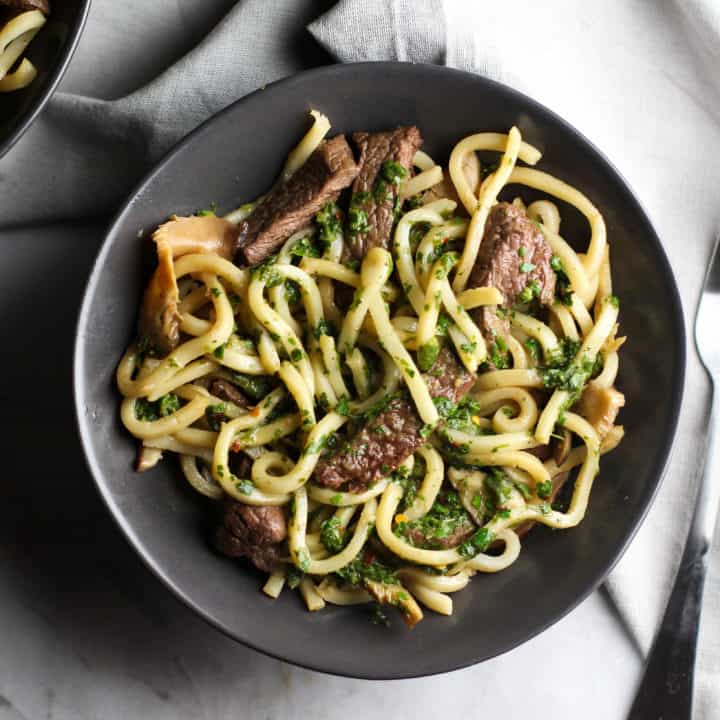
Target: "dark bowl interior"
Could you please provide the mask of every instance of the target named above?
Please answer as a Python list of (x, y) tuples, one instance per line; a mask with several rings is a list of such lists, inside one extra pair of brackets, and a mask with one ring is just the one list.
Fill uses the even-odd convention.
[(36, 67), (38, 75), (28, 87), (18, 91), (0, 95), (0, 158), (4, 155), (22, 135), (42, 109), (59, 83), (69, 63), (82, 31), (90, 5), (90, 0), (51, 0), (51, 12), (46, 23), (37, 34), (26, 50), (25, 55)]
[[(92, 273), (79, 322), (76, 352), (75, 387), (80, 430), (91, 469), (111, 512), (143, 559), (180, 598), (225, 632), (248, 645), (294, 663), (329, 672), (369, 678), (398, 678), (448, 671), (498, 655), (535, 635), (569, 611), (601, 582), (622, 553), (645, 514), (657, 488), (673, 438), (683, 386), (684, 331), (678, 294), (668, 262), (651, 224), (624, 181), (591, 144), (550, 111), (506, 87), (474, 75), (432, 66), (387, 63), (335, 66), (312, 71), (272, 85), (231, 106), (186, 139), (143, 181), (114, 221)], [(604, 459), (585, 520), (577, 529), (555, 532), (539, 527), (528, 536), (518, 562), (502, 573), (477, 577), (466, 590), (454, 595), (455, 613), (450, 619), (431, 614), (410, 633), (397, 618), (389, 630), (370, 623), (363, 609), (331, 607), (319, 613), (307, 613), (296, 593), (286, 592), (275, 602), (260, 594), (261, 575), (215, 554), (208, 545), (210, 508), (185, 482), (176, 463), (170, 460), (146, 475), (132, 472), (135, 444), (120, 425), (113, 371), (133, 332), (141, 290), (148, 277), (149, 240), (139, 238), (172, 213), (191, 213), (215, 200), (224, 212), (264, 191), (274, 180), (288, 151), (308, 126), (306, 112), (314, 107), (328, 114), (335, 133), (414, 123), (422, 129), (426, 149), (443, 164), (456, 140), (479, 130), (505, 131), (516, 123), (526, 139), (545, 152), (540, 166), (582, 189), (605, 214), (612, 251), (615, 289), (621, 300), (622, 329), (630, 337), (622, 353), (620, 384), (629, 401), (621, 417), (628, 433), (622, 446)], [(590, 233), (575, 213), (567, 213), (564, 234), (581, 248)]]

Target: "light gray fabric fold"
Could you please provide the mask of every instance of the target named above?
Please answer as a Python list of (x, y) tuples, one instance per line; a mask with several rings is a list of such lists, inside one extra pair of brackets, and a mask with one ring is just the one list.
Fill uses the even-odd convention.
[(72, 94), (56, 93), (43, 114), (23, 138), (0, 163), (0, 226), (107, 214), (117, 207), (132, 186), (174, 143), (209, 117), (235, 100), (265, 84), (300, 70), (288, 48), (290, 39), (297, 31), (298, 21), (309, 17), (310, 0), (284, 0), (268, 3), (263, 0), (245, 0), (238, 3), (220, 24), (191, 52), (146, 86), (118, 100), (101, 100)]

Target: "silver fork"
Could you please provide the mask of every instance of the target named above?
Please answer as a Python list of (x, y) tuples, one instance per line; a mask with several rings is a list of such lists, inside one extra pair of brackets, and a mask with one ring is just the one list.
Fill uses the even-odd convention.
[(667, 608), (646, 665), (643, 678), (627, 720), (690, 720), (692, 714), (693, 680), (703, 589), (720, 497), (720, 237), (713, 250), (695, 322), (695, 337), (698, 354), (711, 379), (712, 402), (708, 430), (705, 462), (688, 537)]

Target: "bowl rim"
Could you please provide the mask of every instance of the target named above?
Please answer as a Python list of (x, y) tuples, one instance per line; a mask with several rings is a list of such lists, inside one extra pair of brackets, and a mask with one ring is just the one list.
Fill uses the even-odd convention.
[[(647, 213), (624, 176), (594, 143), (555, 112), (527, 95), (505, 84), (475, 73), (433, 64), (392, 61), (341, 63), (306, 70), (270, 83), (240, 98), (206, 120), (176, 143), (137, 183), (110, 222), (91, 270), (77, 320), (73, 361), (73, 392), (77, 424), (86, 464), (110, 514), (128, 542), (144, 563), (181, 602), (226, 636), (267, 656), (311, 670), (331, 675), (370, 680), (408, 679), (442, 674), (475, 665), (513, 650), (546, 630), (571, 612), (602, 584), (622, 557), (644, 521), (665, 478), (676, 436), (685, 385), (687, 336), (681, 299), (673, 270), (658, 234)], [(143, 188), (156, 176), (162, 174), (176, 156), (205, 133), (211, 132), (214, 121), (260, 93), (277, 92), (298, 82), (314, 81), (362, 68), (377, 71), (387, 70), (459, 75), (508, 94), (531, 110), (546, 115), (564, 131), (584, 143), (597, 160), (609, 170), (635, 208), (652, 241), (660, 270), (669, 284), (668, 304), (669, 316), (679, 334), (674, 348), (676, 361), (670, 403), (670, 420), (667, 427), (667, 442), (658, 449), (655, 461), (655, 480), (640, 509), (621, 542), (608, 557), (585, 588), (557, 611), (518, 640), (509, 642), (498, 652), (452, 662), (425, 672), (400, 669), (387, 673), (373, 671), (353, 672), (324, 665), (321, 660), (309, 659), (301, 653), (289, 654), (267, 649), (257, 642), (243, 637), (214, 617), (173, 581), (146, 549), (141, 539), (137, 537), (117, 506), (104, 481), (102, 468), (93, 450), (90, 437), (92, 432), (84, 411), (86, 397), (83, 382), (88, 317), (91, 309), (91, 303), (103, 266), (120, 226)]]
[(68, 68), (82, 35), (89, 13), (92, 0), (81, 0), (80, 12), (76, 20), (70, 37), (61, 51), (58, 62), (50, 72), (46, 85), (31, 104), (29, 110), (21, 116), (13, 129), (0, 143), (0, 159), (15, 145), (29, 128), (44, 108), (46, 104), (54, 94), (59, 84)]

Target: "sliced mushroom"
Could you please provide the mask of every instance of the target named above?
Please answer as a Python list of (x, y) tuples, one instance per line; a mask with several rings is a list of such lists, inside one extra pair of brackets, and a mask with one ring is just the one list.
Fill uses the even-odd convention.
[(237, 247), (238, 235), (238, 227), (227, 220), (211, 215), (185, 217), (173, 216), (171, 220), (159, 226), (152, 236), (158, 246), (164, 242), (170, 249), (173, 258), (177, 258), (185, 254), (196, 253), (216, 254), (228, 260), (232, 259)]
[(161, 449), (148, 447), (142, 444), (140, 444), (138, 448), (138, 452), (136, 460), (136, 466), (135, 468), (137, 472), (143, 472), (151, 469), (157, 465), (161, 460), (164, 452)]
[(374, 598), (380, 604), (393, 606), (400, 611), (407, 626), (410, 628), (414, 627), (419, 621), (423, 619), (423, 612), (415, 600), (405, 587), (400, 584), (387, 584), (371, 580), (365, 580), (364, 584), (366, 589)]
[(601, 440), (605, 438), (613, 426), (619, 411), (625, 404), (625, 396), (613, 387), (609, 388), (601, 387), (591, 381), (585, 388), (578, 402), (574, 405), (573, 410), (586, 419), (596, 430)]
[(168, 355), (178, 345), (180, 337), (180, 317), (178, 309), (179, 294), (174, 270), (172, 253), (167, 243), (157, 242), (158, 265), (145, 291), (140, 313), (138, 330), (141, 341), (148, 343), (153, 350), (163, 356)]
[(570, 452), (572, 445), (572, 438), (571, 434), (568, 430), (564, 429), (562, 431), (561, 438), (553, 438), (553, 442), (551, 444), (553, 452), (552, 451), (553, 458), (557, 466), (561, 466), (567, 458)]

